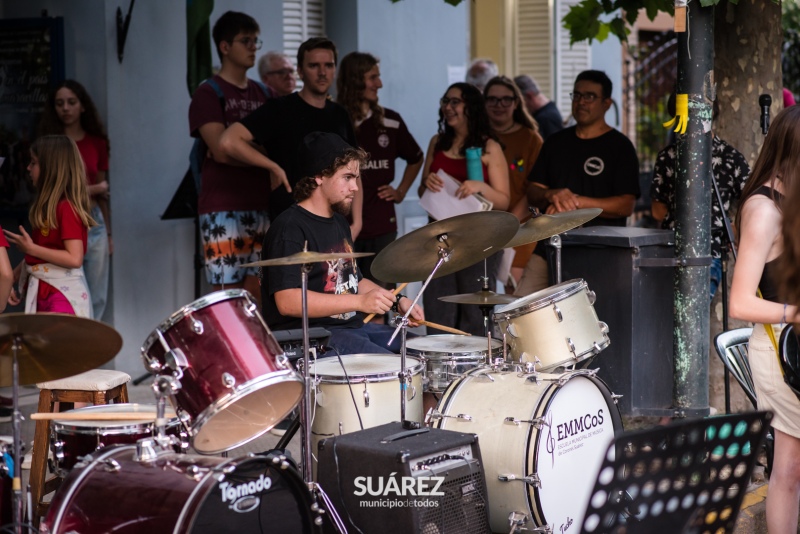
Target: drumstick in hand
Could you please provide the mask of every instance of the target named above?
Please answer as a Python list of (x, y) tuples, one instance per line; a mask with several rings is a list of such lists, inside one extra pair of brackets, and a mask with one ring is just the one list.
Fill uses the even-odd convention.
[[(407, 283), (403, 283), (395, 289), (392, 293), (395, 297), (396, 296), (409, 284)], [(364, 322), (365, 324), (369, 322), (374, 318), (376, 314), (374, 313), (373, 313), (364, 318)]]

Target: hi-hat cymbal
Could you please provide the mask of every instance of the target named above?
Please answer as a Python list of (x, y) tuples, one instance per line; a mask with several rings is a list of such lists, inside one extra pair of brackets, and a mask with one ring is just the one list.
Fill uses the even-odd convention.
[(33, 314), (15, 313), (0, 315), (0, 388), (12, 385), (13, 346), (15, 338), (19, 341), (18, 359), (20, 385), (26, 385), (69, 377), (98, 367), (111, 360), (122, 348), (122, 338), (115, 329), (103, 323), (89, 319), (65, 314)]
[[(440, 248), (451, 252), (449, 260), (443, 263), (436, 273), (435, 278), (456, 272), (486, 258), (504, 247), (506, 242), (513, 237), (519, 226), (516, 217), (506, 212), (496, 211), (484, 211), (457, 216), (433, 222), (399, 238), (390, 244), (377, 255), (371, 266), (372, 275), (381, 281), (389, 283), (412, 282), (424, 280), (430, 275), (439, 259), (438, 252)], [(440, 236), (447, 236), (446, 241), (440, 240)]]
[(510, 303), (518, 299), (512, 295), (504, 294), (499, 294), (489, 290), (481, 290), (474, 293), (462, 294), (438, 297), (440, 301), (460, 304), (484, 306), (491, 306)]
[(365, 257), (375, 255), (371, 252), (344, 252), (322, 253), (307, 251), (302, 251), (292, 255), (280, 258), (259, 261), (241, 265), (239, 268), (254, 267), (282, 266), (315, 263), (340, 259)]
[(533, 218), (521, 225), (513, 238), (504, 247), (511, 248), (541, 240), (546, 239), (577, 227), (593, 219), (602, 213), (602, 208), (585, 208), (567, 212), (563, 212), (551, 215), (541, 215)]

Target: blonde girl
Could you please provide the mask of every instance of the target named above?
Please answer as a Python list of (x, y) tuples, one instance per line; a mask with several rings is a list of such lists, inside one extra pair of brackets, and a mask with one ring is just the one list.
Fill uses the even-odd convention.
[[(31, 147), (31, 160), (28, 169), (37, 193), (28, 213), (33, 232), (29, 235), (21, 225), (19, 234), (3, 230), (9, 241), (25, 254), (24, 260), (14, 270), (15, 281), (19, 281), (20, 292), (25, 299), (25, 309), (27, 313), (48, 312), (69, 314), (92, 318), (91, 302), (82, 266), (87, 243), (88, 228), (96, 224), (92, 217), (83, 162), (75, 142), (65, 135), (47, 135), (36, 140)], [(8, 302), (14, 306), (20, 302), (20, 296), (13, 289)]]

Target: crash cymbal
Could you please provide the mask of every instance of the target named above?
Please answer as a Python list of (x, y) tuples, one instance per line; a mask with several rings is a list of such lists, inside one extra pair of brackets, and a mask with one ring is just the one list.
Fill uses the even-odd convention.
[(18, 359), (20, 385), (26, 385), (69, 377), (98, 367), (111, 360), (122, 348), (122, 338), (115, 329), (101, 322), (72, 315), (47, 313), (35, 314), (14, 313), (0, 315), (0, 388), (12, 385), (13, 342), (16, 337), (19, 341)]
[(340, 259), (365, 257), (375, 255), (371, 252), (346, 252), (322, 253), (307, 251), (302, 251), (292, 255), (280, 258), (259, 261), (241, 265), (239, 268), (254, 267), (282, 266), (315, 263)]
[(504, 294), (499, 294), (489, 290), (481, 290), (474, 293), (438, 297), (440, 301), (459, 304), (486, 306), (491, 306), (510, 303), (518, 299), (512, 295)]
[(521, 225), (513, 238), (504, 247), (511, 248), (541, 240), (546, 239), (577, 227), (595, 218), (603, 211), (599, 208), (587, 208), (550, 215), (541, 215), (533, 218)]
[[(401, 237), (390, 244), (377, 255), (371, 266), (371, 273), (379, 280), (389, 283), (412, 282), (424, 280), (430, 275), (439, 259), (438, 252), (440, 248), (451, 251), (449, 261), (442, 263), (434, 278), (453, 273), (478, 262), (502, 249), (507, 241), (512, 238), (519, 226), (516, 218), (507, 212), (495, 211), (485, 211), (461, 215), (433, 222)], [(440, 236), (446, 236), (448, 240), (440, 241)]]

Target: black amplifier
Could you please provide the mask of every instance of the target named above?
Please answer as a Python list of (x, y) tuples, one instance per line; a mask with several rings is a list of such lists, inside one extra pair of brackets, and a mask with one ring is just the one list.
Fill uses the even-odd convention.
[[(296, 367), (296, 361), (303, 358), (303, 336), (302, 329), (289, 329), (287, 330), (277, 330), (272, 332), (290, 362)], [(320, 327), (309, 328), (309, 349), (317, 349), (318, 354), (329, 342), (330, 338), (330, 333), (327, 329)]]
[(376, 533), (395, 532), (429, 534), (489, 534), (487, 492), (477, 435), (430, 428), (405, 430), (400, 422), (396, 422), (323, 440), (319, 443), (318, 460), (318, 483), (331, 499), (336, 510), (351, 532)]

